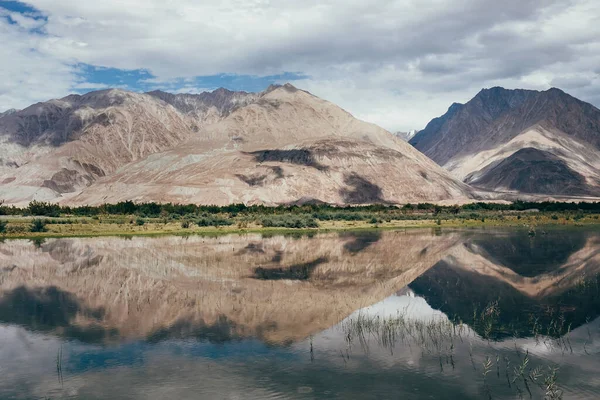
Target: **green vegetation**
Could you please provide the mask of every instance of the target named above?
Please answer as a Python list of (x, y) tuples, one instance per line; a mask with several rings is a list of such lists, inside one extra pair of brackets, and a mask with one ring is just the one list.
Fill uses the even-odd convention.
[(42, 232), (46, 232), (47, 230), (46, 225), (46, 221), (45, 221), (41, 219), (34, 219), (32, 222), (30, 229), (30, 232), (35, 232), (33, 233)]
[(263, 227), (273, 227), (298, 228), (318, 228), (318, 224), (314, 218), (310, 216), (305, 214), (299, 215), (276, 215), (267, 217), (262, 219), (261, 223)]
[(233, 221), (223, 218), (206, 215), (196, 221), (196, 224), (200, 227), (208, 227), (212, 226), (217, 227), (224, 226), (228, 226), (233, 224)]
[[(471, 326), (459, 320), (450, 320), (443, 317), (435, 317), (423, 320), (412, 317), (400, 309), (395, 316), (384, 317), (377, 315), (366, 315), (361, 313), (342, 322), (339, 328), (343, 332), (347, 350), (341, 354), (345, 360), (350, 359), (352, 349), (358, 343), (366, 352), (372, 344), (388, 349), (393, 353), (396, 346), (421, 349), (424, 357), (434, 357), (438, 359), (441, 372), (447, 366), (453, 368), (468, 368), (465, 362), (481, 374), (483, 388), (487, 398), (494, 398), (492, 390), (506, 383), (504, 390), (509, 389), (521, 398), (563, 399), (563, 392), (558, 383), (558, 369), (553, 364), (533, 366), (534, 360), (528, 352), (522, 353), (515, 343), (515, 355), (500, 357), (500, 352), (503, 346), (502, 341), (498, 347), (491, 338), (499, 327), (493, 323), (500, 313), (496, 301), (484, 306), (484, 312), (475, 314), (475, 324), (488, 327), (488, 336), (479, 335)], [(569, 338), (570, 330), (557, 337), (544, 337), (536, 335), (539, 344), (543, 344), (547, 350), (561, 353), (574, 351)], [(474, 346), (483, 342), (487, 344), (483, 348), (489, 349), (493, 354), (476, 353)], [(554, 321), (549, 321), (547, 326), (542, 326), (540, 330), (552, 332)]]
[[(214, 206), (125, 202), (95, 206), (71, 207), (37, 201), (33, 201), (27, 207), (21, 208), (0, 204), (0, 215), (5, 215), (4, 234), (9, 237), (27, 236), (31, 233), (45, 232), (58, 235), (102, 235), (146, 233), (175, 233), (194, 228), (204, 230), (230, 230), (323, 229), (358, 229), (416, 227), (463, 227), (487, 225), (492, 226), (520, 226), (530, 228), (543, 225), (567, 225), (598, 224), (600, 212), (600, 203), (565, 203), (545, 202), (541, 203), (517, 202), (508, 204), (478, 203), (464, 205), (443, 206), (425, 203), (396, 206), (379, 204), (366, 206), (338, 206), (322, 204), (291, 205), (271, 207), (260, 205), (233, 204), (226, 206)], [(38, 217), (44, 217), (44, 228), (37, 226), (34, 231), (29, 224)]]
[(0, 221), (0, 234), (2, 234), (6, 233), (7, 223), (5, 221), (1, 220)]
[(68, 215), (83, 217), (91, 217), (105, 215), (133, 215), (145, 218), (172, 217), (176, 218), (188, 215), (212, 215), (227, 214), (234, 217), (240, 214), (251, 215), (311, 214), (317, 220), (343, 220), (347, 221), (366, 220), (383, 214), (392, 216), (430, 214), (437, 216), (463, 215), (478, 216), (483, 213), (496, 212), (514, 212), (571, 213), (575, 216), (583, 216), (591, 213), (600, 214), (600, 202), (565, 203), (561, 202), (529, 202), (517, 201), (509, 204), (487, 203), (480, 202), (463, 205), (442, 206), (429, 203), (409, 204), (400, 207), (378, 204), (366, 206), (337, 206), (325, 204), (313, 204), (270, 207), (261, 205), (232, 204), (227, 206), (198, 205), (190, 204), (184, 205), (168, 203), (136, 203), (129, 201), (112, 204), (105, 204), (96, 207), (92, 206), (72, 207), (37, 201), (32, 201), (26, 208), (0, 205), (0, 215), (38, 216), (53, 217)]

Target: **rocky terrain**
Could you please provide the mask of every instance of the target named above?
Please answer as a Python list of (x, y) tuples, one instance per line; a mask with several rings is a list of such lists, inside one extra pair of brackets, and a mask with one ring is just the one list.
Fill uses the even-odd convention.
[(72, 95), (61, 99), (33, 105), (21, 111), (0, 117), (0, 145), (1, 151), (0, 172), (0, 197), (6, 201), (16, 203), (33, 199), (56, 201), (65, 195), (75, 193), (112, 173), (122, 166), (152, 153), (170, 148), (193, 135), (190, 122), (173, 107), (151, 96), (117, 90), (106, 90), (82, 95)]
[(555, 88), (542, 92), (527, 90), (508, 90), (497, 87), (483, 90), (466, 104), (453, 104), (446, 114), (433, 120), (421, 131), (410, 140), (411, 144), (449, 171), (456, 177), (475, 187), (498, 192), (551, 195), (600, 196), (600, 110)]
[(23, 204), (33, 199), (75, 204), (96, 204), (123, 200), (189, 202), (204, 204), (228, 204), (234, 202), (280, 204), (315, 201), (339, 204), (394, 203), (425, 201), (464, 201), (472, 195), (470, 189), (411, 146), (380, 127), (359, 120), (333, 104), (288, 85), (270, 87), (262, 93), (231, 92), (224, 89), (198, 95), (174, 95), (162, 92), (142, 94), (114, 90), (102, 91), (41, 103), (0, 118), (0, 147), (4, 150), (0, 170), (0, 198), (11, 204)]

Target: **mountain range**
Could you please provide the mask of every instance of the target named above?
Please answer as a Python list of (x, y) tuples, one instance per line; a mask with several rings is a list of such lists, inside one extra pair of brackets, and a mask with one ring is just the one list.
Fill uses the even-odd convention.
[(222, 89), (198, 95), (152, 92), (144, 94), (115, 90), (98, 91), (37, 104), (0, 117), (0, 146), (2, 153), (0, 164), (0, 198), (11, 204), (24, 204), (34, 199), (69, 204), (97, 204), (124, 200), (214, 204), (222, 205), (234, 202), (276, 204), (323, 202), (338, 204), (393, 203), (428, 201), (464, 201), (471, 197), (471, 189), (411, 146), (378, 126), (361, 121), (333, 104), (287, 84), (282, 86), (271, 86), (262, 93), (233, 92)]
[(600, 110), (590, 104), (583, 102), (556, 88), (545, 91), (511, 90), (496, 87), (483, 90), (466, 104), (453, 104), (443, 116), (434, 119), (421, 131), (411, 139), (410, 143), (462, 181), (476, 188), (497, 193), (508, 193), (565, 196), (600, 196)]
[(316, 202), (347, 204), (426, 202), (460, 203), (480, 199), (500, 199), (523, 195), (544, 198), (600, 197), (600, 110), (555, 88), (542, 92), (526, 90), (484, 89), (466, 104), (453, 104), (443, 116), (434, 119), (421, 131), (391, 133), (375, 125), (359, 120), (338, 106), (290, 85), (273, 85), (259, 93), (236, 92), (223, 89), (197, 94), (173, 94), (161, 91), (139, 93), (110, 89), (35, 104), (22, 110), (10, 110), (0, 114), (0, 199), (9, 204), (22, 205), (34, 200), (90, 205), (128, 200), (225, 205), (238, 202), (271, 205)]

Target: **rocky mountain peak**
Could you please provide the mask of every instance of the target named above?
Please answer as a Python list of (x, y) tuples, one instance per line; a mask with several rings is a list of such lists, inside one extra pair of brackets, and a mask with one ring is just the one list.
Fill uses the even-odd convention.
[(12, 108), (0, 113), (0, 118), (13, 114), (19, 111), (18, 110), (13, 108)]
[[(549, 188), (567, 187), (578, 188), (577, 193), (600, 193), (597, 189), (600, 184), (600, 157), (596, 154), (600, 146), (600, 110), (592, 105), (579, 100), (557, 88), (540, 91), (495, 87), (484, 89), (462, 107), (451, 107), (446, 114), (433, 120), (409, 142), (439, 164), (451, 170), (457, 177), (490, 190), (521, 190), (525, 193), (538, 193), (549, 194)], [(524, 165), (520, 155), (529, 155), (538, 150), (545, 152), (544, 166), (559, 172), (552, 174), (539, 172), (538, 177), (549, 182), (542, 191), (542, 186), (530, 187), (525, 184), (525, 176), (528, 168), (532, 170), (539, 160), (532, 158)], [(526, 153), (520, 153), (512, 157), (514, 153), (526, 147), (533, 149)], [(515, 182), (500, 178), (501, 175), (515, 177)], [(501, 162), (502, 168), (491, 168)], [(563, 193), (557, 189), (552, 189), (556, 193)]]

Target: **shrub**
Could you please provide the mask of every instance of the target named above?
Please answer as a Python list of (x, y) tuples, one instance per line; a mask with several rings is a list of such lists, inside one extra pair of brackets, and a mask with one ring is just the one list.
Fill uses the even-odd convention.
[(46, 225), (46, 221), (45, 221), (41, 219), (34, 219), (30, 228), (30, 232), (46, 232), (47, 230)]
[(6, 232), (7, 228), (7, 223), (5, 221), (1, 220), (0, 221), (0, 234), (4, 234)]
[(182, 221), (181, 223), (181, 227), (184, 229), (188, 229), (190, 226), (190, 222), (186, 220), (187, 221)]
[(369, 222), (372, 224), (377, 224), (378, 222), (377, 218), (373, 217), (372, 217)]
[(137, 218), (136, 220), (136, 224), (139, 226), (143, 226), (144, 225), (146, 221), (142, 218)]
[(309, 216), (303, 215), (284, 215), (280, 216), (272, 216), (262, 219), (261, 223), (263, 227), (280, 227), (300, 229), (301, 228), (314, 228), (318, 227), (318, 224), (314, 218)]
[(552, 215), (551, 218), (553, 220), (557, 220), (560, 218), (556, 215)]
[(196, 221), (197, 225), (201, 227), (206, 227), (213, 226), (215, 227), (232, 225), (233, 223), (232, 221), (225, 219), (217, 217), (212, 217), (207, 215), (201, 218)]
[(34, 201), (30, 202), (28, 206), (27, 211), (30, 215), (37, 216), (43, 216), (56, 217), (60, 216), (61, 207), (57, 204), (53, 204), (44, 202)]

